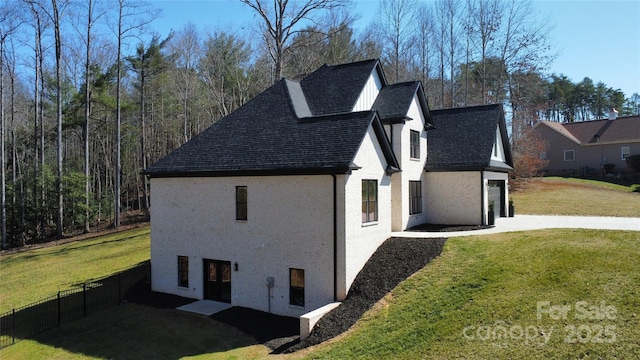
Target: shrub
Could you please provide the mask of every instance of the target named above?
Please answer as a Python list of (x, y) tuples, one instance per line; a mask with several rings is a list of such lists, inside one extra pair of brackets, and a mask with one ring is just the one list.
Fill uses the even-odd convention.
[(632, 169), (636, 172), (640, 172), (640, 154), (638, 154), (627, 157), (626, 162), (627, 162), (627, 166)]

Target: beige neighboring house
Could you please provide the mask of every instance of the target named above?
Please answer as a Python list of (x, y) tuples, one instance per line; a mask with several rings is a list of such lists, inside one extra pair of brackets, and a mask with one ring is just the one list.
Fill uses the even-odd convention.
[(577, 176), (602, 175), (607, 173), (616, 174), (623, 174), (633, 172), (627, 167), (626, 158), (632, 155), (640, 154), (640, 116), (617, 117), (617, 112), (612, 111), (607, 119), (569, 123), (542, 121), (535, 125), (534, 129), (548, 144), (547, 151), (540, 154), (540, 158), (548, 160), (548, 164), (543, 170), (546, 175), (560, 175)]

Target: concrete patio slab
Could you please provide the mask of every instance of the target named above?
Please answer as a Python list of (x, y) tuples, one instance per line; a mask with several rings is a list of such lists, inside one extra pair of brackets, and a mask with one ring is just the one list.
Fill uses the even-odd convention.
[(176, 309), (180, 310), (195, 313), (207, 316), (226, 310), (232, 307), (232, 305), (228, 303), (218, 302), (210, 300), (201, 300), (185, 305), (181, 306)]

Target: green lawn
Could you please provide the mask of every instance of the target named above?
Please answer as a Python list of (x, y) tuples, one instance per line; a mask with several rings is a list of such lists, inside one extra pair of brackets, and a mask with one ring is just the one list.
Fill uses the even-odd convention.
[(0, 313), (27, 305), (45, 297), (53, 295), (58, 291), (68, 289), (72, 286), (91, 279), (95, 279), (111, 275), (133, 266), (150, 258), (150, 232), (149, 227), (115, 233), (86, 240), (0, 256)]
[(640, 217), (640, 183), (632, 186), (624, 186), (600, 181), (570, 178), (549, 177), (532, 179), (523, 188), (511, 193), (510, 197), (514, 202), (516, 213), (523, 214), (550, 215), (608, 216), (633, 217)]
[[(428, 358), (442, 359), (459, 358), (495, 359), (499, 358), (522, 359), (573, 358), (640, 358), (640, 311), (640, 274), (637, 270), (640, 265), (640, 232), (580, 230), (549, 230), (543, 231), (504, 234), (450, 239), (442, 255), (395, 289), (377, 309), (365, 315), (350, 333), (339, 341), (321, 347), (307, 357), (312, 359), (377, 358), (413, 359)], [(561, 306), (570, 306), (565, 320), (556, 312)], [(610, 312), (583, 311), (593, 306)], [(607, 315), (604, 319), (595, 319), (602, 314)], [(542, 311), (538, 320), (538, 305)], [(504, 336), (502, 329), (509, 331)]]

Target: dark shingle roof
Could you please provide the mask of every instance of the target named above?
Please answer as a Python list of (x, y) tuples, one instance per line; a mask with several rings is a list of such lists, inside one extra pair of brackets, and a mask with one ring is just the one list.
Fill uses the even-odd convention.
[(383, 73), (378, 60), (368, 60), (358, 62), (331, 66), (326, 64), (305, 78), (300, 83), (302, 88), (307, 96), (308, 103), (311, 110), (314, 115), (323, 115), (348, 112), (352, 111), (367, 81), (374, 70), (377, 70), (383, 84), (386, 84)]
[[(427, 139), (428, 152), (426, 169), (430, 171), (445, 170), (488, 170), (492, 169), (503, 171), (510, 170), (513, 164), (507, 136), (502, 105), (490, 105), (440, 110), (431, 111), (431, 116), (436, 125), (435, 129), (429, 131)], [(506, 165), (492, 161), (491, 156), (497, 128), (500, 129), (506, 160)]]
[[(147, 169), (144, 173), (156, 177), (179, 176), (213, 176), (261, 174), (265, 173), (286, 174), (346, 173), (353, 166), (352, 161), (368, 129), (372, 124), (390, 167), (398, 166), (375, 112), (371, 111), (299, 118), (294, 108), (298, 106), (298, 112), (305, 112), (302, 98), (295, 85), (286, 80), (282, 80), (250, 101)], [(289, 92), (295, 93), (291, 99)]]
[(407, 114), (414, 98), (417, 94), (424, 115), (427, 129), (432, 127), (430, 114), (427, 101), (420, 82), (418, 81), (412, 81), (390, 85), (383, 87), (372, 106), (372, 110), (378, 111), (381, 119), (384, 124), (399, 123), (412, 119), (407, 118)]

